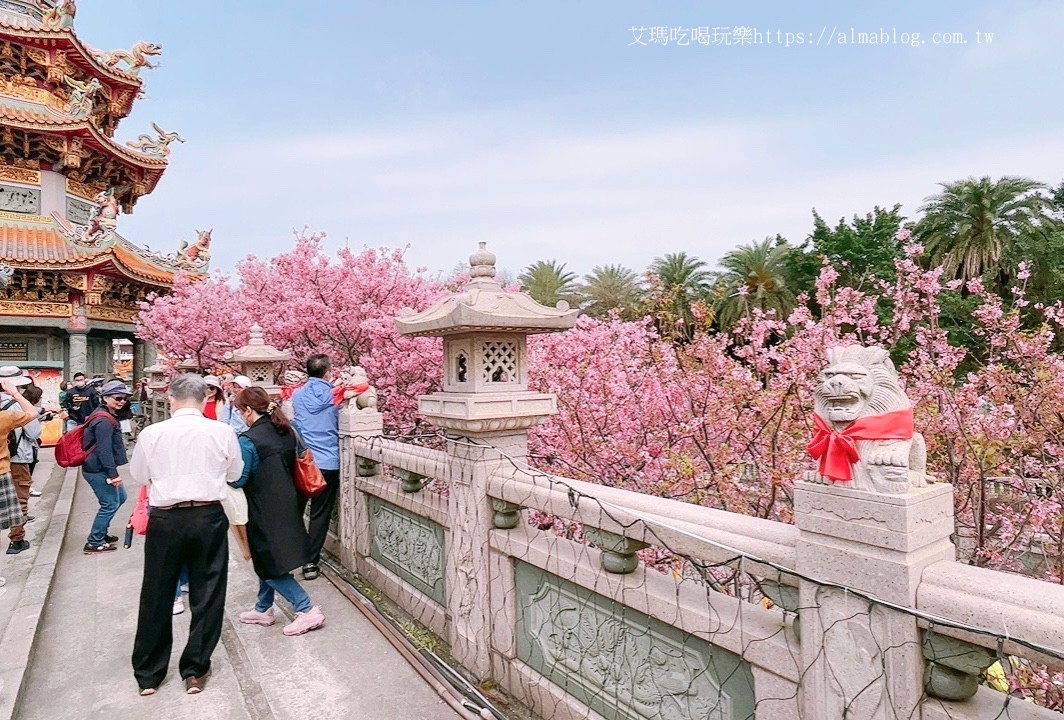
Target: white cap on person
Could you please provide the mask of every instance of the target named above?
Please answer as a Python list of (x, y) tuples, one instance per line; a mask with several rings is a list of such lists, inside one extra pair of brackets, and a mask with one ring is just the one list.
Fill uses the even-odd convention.
[(17, 386), (27, 385), (32, 383), (32, 379), (24, 375), (22, 370), (19, 367), (13, 366), (0, 366), (0, 381), (8, 381)]

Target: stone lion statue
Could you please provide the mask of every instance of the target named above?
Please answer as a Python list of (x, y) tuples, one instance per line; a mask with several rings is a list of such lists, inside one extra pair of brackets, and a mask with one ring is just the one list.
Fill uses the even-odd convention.
[(300, 370), (294, 369), (285, 370), (282, 380), (284, 385), (291, 386), (298, 386), (306, 383), (308, 377), (306, 373)]
[(354, 398), (357, 410), (376, 411), (377, 395), (375, 388), (369, 382), (367, 372), (360, 366), (347, 366), (342, 370), (338, 379), (338, 385), (347, 389), (344, 395), (345, 399)]
[[(814, 398), (817, 432), (809, 446), (809, 454), (822, 461), (817, 469), (808, 473), (807, 481), (823, 483), (837, 483), (865, 491), (898, 494), (927, 484), (926, 463), (926, 446), (922, 435), (912, 431), (911, 403), (899, 385), (897, 373), (886, 350), (880, 347), (855, 346), (831, 347), (827, 353), (827, 366), (820, 372)], [(826, 464), (835, 468), (831, 477), (823, 474)], [(850, 478), (845, 477), (848, 463)]]

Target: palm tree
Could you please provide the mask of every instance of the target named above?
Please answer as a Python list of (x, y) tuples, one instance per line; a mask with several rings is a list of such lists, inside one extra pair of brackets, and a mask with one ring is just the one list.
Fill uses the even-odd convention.
[(518, 276), (518, 280), (522, 283), (524, 291), (541, 304), (553, 308), (560, 300), (564, 300), (574, 307), (580, 305), (580, 296), (577, 287), (577, 277), (575, 273), (565, 271), (565, 264), (551, 261), (538, 261), (529, 266)]
[(916, 227), (916, 236), (923, 244), (932, 262), (941, 262), (947, 276), (967, 280), (979, 277), (990, 270), (998, 271), (998, 282), (1007, 286), (1009, 274), (1000, 263), (1009, 247), (1021, 235), (1039, 233), (1050, 220), (1047, 200), (1040, 192), (1046, 188), (1043, 184), (1026, 178), (1007, 176), (995, 181), (987, 176), (941, 184), (943, 192), (927, 197), (919, 210), (925, 214)]
[(584, 312), (595, 317), (604, 317), (616, 309), (624, 319), (633, 319), (638, 313), (638, 308), (642, 299), (642, 288), (638, 276), (631, 270), (620, 265), (595, 266), (590, 274), (585, 275), (581, 291), (585, 299)]
[(652, 301), (659, 328), (663, 335), (688, 338), (692, 335), (695, 322), (693, 306), (706, 298), (712, 279), (705, 262), (684, 252), (678, 252), (655, 258), (647, 275), (652, 288)]
[(774, 310), (776, 317), (782, 318), (794, 308), (795, 298), (785, 281), (786, 261), (792, 248), (784, 240), (770, 237), (760, 242), (752, 242), (729, 252), (723, 257), (720, 263), (724, 270), (717, 281), (717, 321), (721, 329), (729, 329), (740, 319), (756, 308), (767, 313)]

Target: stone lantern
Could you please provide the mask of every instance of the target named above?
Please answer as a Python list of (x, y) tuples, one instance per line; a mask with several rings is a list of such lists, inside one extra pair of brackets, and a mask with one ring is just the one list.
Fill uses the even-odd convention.
[(525, 293), (506, 291), (496, 279), (495, 257), (481, 241), (480, 248), (470, 258), (471, 280), (462, 292), (445, 298), (423, 312), (397, 318), (396, 325), (401, 334), (416, 336), (441, 336), (444, 340), (443, 391), (419, 397), (419, 413), (435, 425), (462, 434), (510, 434), (527, 430), (557, 412), (555, 395), (528, 391), (527, 335), (561, 331), (575, 325), (577, 313), (563, 301), (555, 308), (544, 307)]
[(168, 385), (167, 372), (167, 368), (159, 364), (155, 364), (144, 369), (144, 372), (148, 378), (148, 389), (154, 392), (160, 391)]
[(185, 359), (175, 365), (175, 369), (179, 374), (188, 373), (200, 373), (202, 369), (197, 361), (191, 357), (186, 357)]
[(248, 344), (225, 355), (226, 360), (240, 368), (240, 373), (248, 377), (254, 386), (263, 387), (271, 397), (279, 398), (280, 390), (275, 381), (281, 366), (292, 358), (288, 350), (280, 350), (265, 343), (262, 328), (256, 324), (250, 328)]
[(144, 369), (149, 381), (148, 385), (149, 395), (147, 406), (141, 408), (141, 413), (147, 416), (149, 422), (159, 422), (166, 419), (169, 413), (169, 405), (164, 391), (169, 382), (167, 375), (168, 369), (165, 365), (157, 363)]
[[(493, 529), (511, 529), (520, 525), (522, 507), (489, 495), (490, 478), (499, 466), (510, 464), (520, 470), (528, 456), (528, 430), (558, 411), (554, 394), (529, 391), (527, 337), (531, 334), (562, 331), (575, 325), (577, 312), (561, 301), (556, 308), (542, 306), (525, 293), (506, 291), (496, 279), (495, 256), (482, 244), (470, 258), (470, 281), (463, 291), (440, 300), (424, 312), (402, 316), (395, 321), (400, 334), (443, 337), (444, 358), (443, 391), (418, 397), (418, 412), (435, 426), (451, 431), (447, 447), (450, 465), (449, 471), (447, 558), (443, 565), (448, 617), (453, 619), (448, 628), (448, 640), (452, 655), (475, 675), (486, 678), (491, 671), (491, 631), (493, 621), (488, 578), (492, 576), (489, 539)], [(402, 490), (409, 492), (409, 477), (403, 479)]]

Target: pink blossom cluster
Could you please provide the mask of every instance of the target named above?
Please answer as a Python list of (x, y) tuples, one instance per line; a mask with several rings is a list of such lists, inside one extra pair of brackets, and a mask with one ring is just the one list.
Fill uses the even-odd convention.
[(420, 312), (447, 292), (442, 282), (429, 278), (423, 268), (412, 270), (404, 262), (403, 251), (385, 248), (354, 252), (345, 248), (330, 256), (323, 247), (324, 234), (296, 233), (294, 249), (267, 261), (250, 256), (238, 265), (236, 284), (222, 274), (195, 283), (179, 276), (173, 294), (154, 298), (143, 304), (136, 328), (139, 336), (153, 343), (175, 361), (194, 356), (202, 367), (227, 366), (226, 353), (247, 343), (249, 327), (256, 322), (263, 328), (266, 343), (292, 351), (296, 368), (311, 354), (322, 352), (330, 355), (336, 366), (361, 364), (373, 381), (392, 428), (408, 431), (417, 426), (416, 396), (439, 388), (442, 369), (442, 345), (437, 338), (412, 338), (398, 335), (393, 321), (405, 307)]

